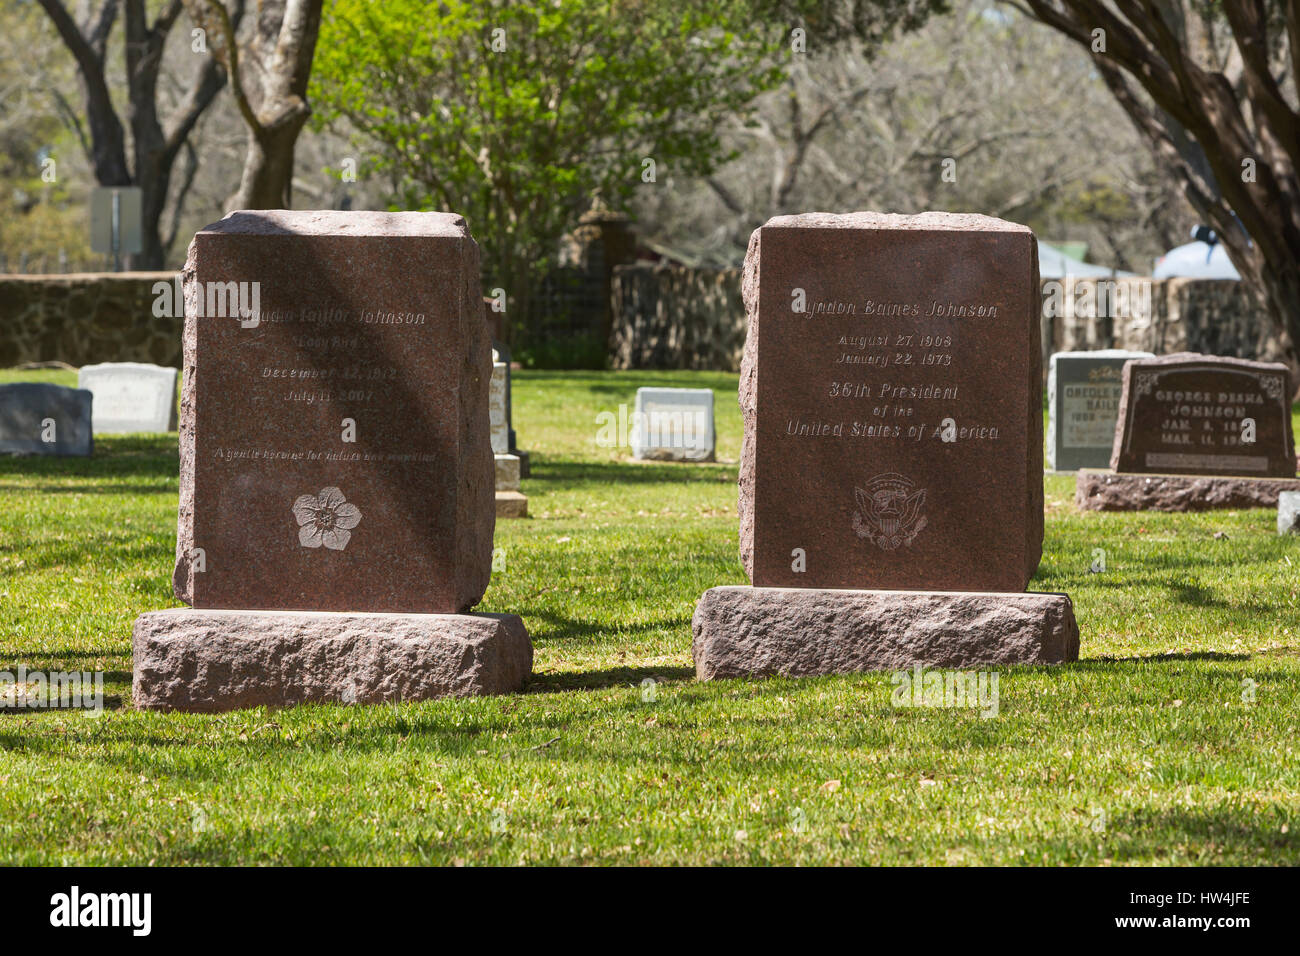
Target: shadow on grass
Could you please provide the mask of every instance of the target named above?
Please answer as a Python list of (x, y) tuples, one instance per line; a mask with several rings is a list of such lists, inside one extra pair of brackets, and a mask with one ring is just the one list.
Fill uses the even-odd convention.
[[(45, 697), (38, 697), (41, 706), (30, 706), (0, 702), (0, 720), (10, 717), (33, 716), (40, 713), (90, 713), (90, 708), (80, 707), (57, 707), (45, 705)], [(30, 749), (31, 739), (27, 737), (19, 737), (0, 733), (0, 749), (24, 751)], [(102, 708), (104, 712), (122, 710), (125, 704), (122, 695), (104, 694)]]
[(711, 482), (723, 484), (735, 484), (735, 464), (718, 463), (704, 464), (688, 464), (684, 463), (666, 464), (634, 461), (598, 463), (560, 460), (533, 464), (529, 482), (556, 482), (562, 484), (565, 490), (571, 490), (574, 483), (611, 484), (670, 484), (674, 482)]
[(1093, 657), (1079, 661), (1076, 666), (1086, 669), (1083, 665), (1107, 665), (1125, 663), (1147, 664), (1152, 663), (1201, 661), (1240, 661), (1249, 660), (1252, 655), (1247, 653), (1231, 653), (1207, 651), (1178, 653), (1170, 652), (1144, 656), (1138, 655), (1124, 657), (1108, 656)]
[[(7, 544), (0, 544), (0, 553), (26, 553), (22, 573), (29, 574), (58, 567), (74, 567), (83, 564), (100, 555), (126, 552), (134, 555), (152, 567), (169, 567), (174, 557), (174, 543), (168, 547), (165, 536), (137, 533), (130, 541), (125, 541), (109, 532), (99, 535), (83, 537), (78, 543), (60, 542), (58, 546), (41, 542), (35, 543), (20, 540)], [(149, 541), (151, 537), (157, 538), (156, 542)]]
[(580, 621), (565, 617), (554, 612), (541, 610), (532, 611), (525, 608), (516, 612), (528, 622), (538, 620), (546, 622), (548, 626), (540, 631), (529, 624), (530, 635), (535, 639), (548, 641), (601, 637), (608, 639), (630, 637), (647, 632), (674, 631), (690, 625), (689, 615), (614, 627), (594, 621)]
[(1289, 865), (1300, 862), (1300, 832), (1280, 832), (1285, 820), (1277, 815), (1272, 823), (1262, 822), (1268, 816), (1253, 808), (1244, 807), (1240, 809), (1205, 810), (1175, 809), (1160, 811), (1142, 809), (1113, 815), (1107, 823), (1108, 843), (1114, 847), (1113, 856), (1118, 859), (1161, 857), (1167, 853), (1171, 844), (1186, 843), (1186, 851), (1194, 855), (1197, 848), (1216, 855), (1226, 850), (1238, 859), (1247, 850), (1260, 858), (1257, 862), (1275, 865)]
[(526, 692), (530, 694), (552, 693), (573, 690), (602, 689), (621, 686), (636, 687), (644, 680), (651, 679), (659, 683), (694, 679), (695, 673), (693, 668), (677, 666), (640, 667), (634, 666), (618, 666), (604, 669), (576, 672), (548, 673), (534, 673), (529, 682)]

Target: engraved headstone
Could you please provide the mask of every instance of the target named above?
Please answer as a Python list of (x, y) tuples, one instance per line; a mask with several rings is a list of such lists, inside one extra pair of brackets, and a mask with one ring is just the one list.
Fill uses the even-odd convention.
[(1113, 438), (1111, 471), (1084, 469), (1077, 473), (1075, 503), (1082, 510), (1124, 511), (1147, 510), (1179, 512), (1229, 508), (1275, 507), (1284, 492), (1299, 491), (1290, 412), (1290, 373), (1286, 365), (1190, 353), (1131, 361), (1124, 368), (1119, 418)]
[(716, 447), (713, 393), (711, 389), (641, 387), (637, 389), (632, 433), (630, 439), (633, 457), (641, 460), (714, 461)]
[(459, 216), (438, 213), (234, 212), (195, 236), (184, 271), (185, 321), (181, 429), (181, 487), (174, 589), (192, 609), (149, 612), (137, 619), (133, 640), (136, 706), (204, 710), (309, 701), (364, 702), (514, 691), (528, 678), (533, 650), (518, 616), (462, 613), (480, 600), (492, 574), (494, 468), (488, 427), (489, 333), (482, 317), (478, 248)]
[[(756, 232), (747, 255), (745, 286), (751, 317), (740, 389), (746, 434), (741, 457), (741, 555), (756, 586), (1023, 591), (1039, 562), (1043, 529), (1041, 386), (1036, 248), (1029, 229), (984, 216), (929, 213), (912, 217), (869, 214), (777, 217)], [(806, 569), (797, 570), (796, 551), (806, 557)]]
[[(459, 216), (413, 213), (270, 212), (234, 213), (195, 235), (186, 269), (185, 381), (183, 394), (181, 519), (175, 580), (177, 596), (196, 607), (454, 613), (478, 603), (489, 581), (494, 518), (492, 456), (488, 439), (489, 340), (478, 300), (478, 251)], [(261, 301), (248, 317), (214, 305), (214, 292)], [(203, 549), (206, 570), (195, 574), (189, 552)]]
[(94, 416), (93, 425), (95, 433), (168, 432), (177, 430), (177, 369), (142, 363), (105, 363), (85, 366), (79, 370), (78, 385), (94, 394)]
[(69, 388), (47, 383), (14, 383), (0, 385), (0, 453), (69, 456), (90, 456), (93, 450), (92, 419), (92, 396), (89, 391)]
[(741, 373), (740, 403), (744, 421), (739, 500), (741, 558), (754, 587), (716, 586), (702, 596), (693, 619), (693, 655), (700, 678), (824, 674), (899, 667), (1053, 663), (1078, 658), (1078, 630), (1068, 595), (1024, 591), (1040, 560), (1043, 531), (1043, 459), (1037, 246), (1028, 228), (983, 216), (930, 213), (914, 216), (815, 214), (777, 217), (752, 234), (742, 285), (749, 322)]
[(1048, 470), (1074, 471), (1080, 468), (1108, 468), (1118, 414), (1123, 365), (1130, 359), (1153, 357), (1152, 353), (1120, 350), (1057, 352), (1051, 355), (1048, 380), (1049, 423), (1046, 449)]
[(1117, 472), (1156, 474), (1295, 478), (1296, 468), (1290, 401), (1292, 393), (1287, 365), (1186, 353), (1131, 362), (1124, 368), (1120, 419), (1115, 431), (1111, 465)]

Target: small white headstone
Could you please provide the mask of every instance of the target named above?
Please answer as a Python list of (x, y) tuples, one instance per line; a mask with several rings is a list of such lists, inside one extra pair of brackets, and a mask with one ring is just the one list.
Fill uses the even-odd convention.
[(708, 389), (662, 388), (638, 388), (631, 438), (633, 458), (647, 460), (711, 461), (715, 460), (715, 434), (713, 408), (713, 392)]
[(80, 368), (78, 383), (80, 388), (88, 390), (93, 394), (93, 431), (98, 433), (168, 432), (177, 430), (176, 392), (178, 369), (144, 363), (103, 363)]
[(518, 456), (507, 454), (495, 454), (495, 491), (511, 491), (518, 492), (520, 488), (520, 460)]
[(490, 382), (489, 399), (490, 440), (493, 452), (497, 455), (508, 454), (508, 420), (506, 410), (506, 385), (507, 367), (505, 363), (494, 362)]

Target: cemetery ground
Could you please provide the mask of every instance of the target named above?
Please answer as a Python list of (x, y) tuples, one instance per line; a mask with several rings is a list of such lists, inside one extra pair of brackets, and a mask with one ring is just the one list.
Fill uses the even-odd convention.
[[(0, 458), (0, 670), (105, 670), (107, 701), (103, 715), (11, 708), (0, 713), (0, 863), (453, 863), (1300, 864), (1300, 539), (1277, 538), (1273, 510), (1185, 514), (1079, 514), (1072, 505), (1073, 477), (1048, 476), (1045, 554), (1030, 589), (1070, 593), (1083, 637), (1078, 664), (1000, 671), (998, 712), (893, 706), (890, 674), (794, 680), (695, 682), (689, 624), (696, 600), (709, 586), (745, 583), (737, 552), (736, 478), (741, 430), (734, 374), (523, 372), (514, 377), (515, 429), (533, 457), (529, 520), (499, 522), (495, 539), (505, 557), (480, 609), (522, 614), (536, 645), (533, 681), (525, 695), (363, 707), (315, 706), (203, 716), (138, 712), (130, 708), (130, 626), (140, 612), (177, 605), (170, 591), (178, 492), (176, 436), (100, 436), (92, 459)], [(627, 404), (643, 384), (715, 389), (719, 464), (631, 463), (628, 448), (598, 447), (596, 414)], [(0, 373), (0, 382), (18, 377), (75, 385), (75, 372)]]

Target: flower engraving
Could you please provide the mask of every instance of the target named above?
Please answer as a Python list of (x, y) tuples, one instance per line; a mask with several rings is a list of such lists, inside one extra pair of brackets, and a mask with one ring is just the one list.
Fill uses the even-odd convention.
[(323, 546), (331, 550), (343, 550), (350, 540), (351, 530), (359, 524), (362, 514), (355, 504), (347, 503), (344, 496), (338, 487), (325, 487), (316, 495), (304, 495), (297, 498), (293, 506), (293, 512), (299, 525), (298, 537), (301, 545), (308, 548), (318, 548)]
[(1282, 398), (1284, 387), (1284, 381), (1282, 376), (1263, 376), (1260, 380), (1260, 384), (1263, 391), (1268, 398), (1276, 400)]

